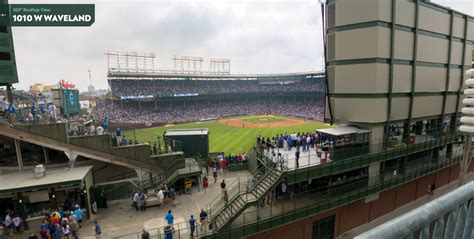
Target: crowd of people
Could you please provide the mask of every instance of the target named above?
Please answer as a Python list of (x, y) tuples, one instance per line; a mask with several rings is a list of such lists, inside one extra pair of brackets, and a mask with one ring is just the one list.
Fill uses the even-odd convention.
[(2, 113), (7, 120), (12, 124), (19, 122), (21, 123), (30, 124), (56, 122), (61, 119), (59, 112), (55, 104), (51, 103), (47, 104), (41, 104), (37, 106), (35, 103), (33, 103), (27, 107), (28, 111), (21, 114), (18, 111), (17, 107), (14, 102), (9, 102), (5, 97), (1, 103), (0, 101), (0, 106)]
[(313, 101), (306, 102), (302, 100), (300, 101), (275, 101), (255, 102), (251, 103), (244, 101), (230, 101), (203, 103), (199, 103), (184, 105), (167, 106), (161, 105), (157, 107), (153, 103), (139, 105), (130, 103), (115, 103), (113, 104), (109, 101), (100, 101), (97, 105), (97, 110), (92, 113), (97, 118), (103, 118), (107, 117), (112, 121), (116, 122), (139, 123), (176, 123), (202, 121), (240, 115), (261, 115), (268, 114), (294, 116), (309, 119), (322, 120), (324, 113), (324, 103), (321, 101)]
[[(62, 205), (57, 209), (43, 209), (42, 215), (44, 215), (44, 218), (40, 228), (29, 228), (29, 239), (41, 238), (42, 239), (62, 239), (60, 238), (69, 239), (79, 239), (79, 232), (85, 216), (79, 202), (69, 205)], [(19, 215), (8, 209), (4, 217), (1, 217), (2, 223), (6, 229), (6, 235), (20, 234), (24, 226), (24, 222)], [(96, 221), (95, 226), (99, 229), (96, 233), (100, 239), (100, 226)]]
[(215, 94), (236, 93), (247, 92), (245, 93), (266, 92), (320, 92), (324, 91), (324, 79), (307, 79), (292, 83), (285, 82), (269, 83), (256, 80), (109, 80), (113, 94), (118, 97), (125, 96), (162, 95), (165, 94), (190, 94), (194, 93), (201, 94)]

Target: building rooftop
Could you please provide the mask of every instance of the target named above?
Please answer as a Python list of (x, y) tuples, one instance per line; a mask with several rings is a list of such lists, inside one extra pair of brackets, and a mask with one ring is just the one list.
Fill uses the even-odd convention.
[(36, 189), (39, 187), (43, 187), (47, 185), (59, 185), (64, 184), (70, 182), (75, 182), (83, 180), (92, 168), (92, 166), (86, 166), (82, 167), (78, 167), (67, 169), (46, 169), (46, 176), (40, 178), (36, 178), (34, 172), (12, 173), (8, 174), (0, 175), (0, 194), (8, 194), (19, 191), (23, 192)]
[(322, 129), (316, 130), (319, 132), (336, 136), (350, 135), (351, 134), (370, 133), (370, 131), (368, 130), (357, 128), (358, 127), (340, 126), (342, 127), (338, 127)]

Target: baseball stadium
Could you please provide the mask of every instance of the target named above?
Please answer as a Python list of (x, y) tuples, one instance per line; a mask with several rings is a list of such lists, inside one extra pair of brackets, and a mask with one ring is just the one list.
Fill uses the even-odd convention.
[(474, 165), (473, 161), (474, 109), (474, 17), (428, 0), (329, 0), (320, 1), (325, 70), (302, 72), (239, 74), (230, 71), (230, 59), (210, 58), (208, 71), (202, 69), (203, 58), (192, 56), (174, 56), (174, 69), (164, 70), (155, 68), (156, 53), (115, 50), (106, 50), (108, 92), (96, 97), (89, 95), (88, 109), (80, 109), (80, 94), (73, 84), (61, 82), (50, 91), (51, 99), (32, 92), (24, 94), (12, 87), (19, 82), (17, 68), (24, 71), (16, 61), (11, 26), (0, 26), (0, 82), (2, 101), (0, 119), (0, 238), (44, 238), (65, 238), (170, 239), (176, 238), (249, 239), (416, 238), (474, 238)]
[(322, 123), (324, 112), (325, 80), (324, 72), (311, 72), (272, 74), (244, 74), (189, 72), (151, 72), (122, 69), (118, 67), (109, 69), (108, 80), (111, 90), (111, 97), (97, 103), (97, 118), (108, 118), (113, 125), (129, 131), (125, 133), (138, 142), (163, 145), (157, 138), (163, 135), (169, 129), (209, 128), (210, 152), (241, 153), (248, 153), (254, 144), (257, 136), (267, 137), (271, 138), (284, 133), (302, 132), (313, 132), (317, 129), (329, 127), (329, 125)]

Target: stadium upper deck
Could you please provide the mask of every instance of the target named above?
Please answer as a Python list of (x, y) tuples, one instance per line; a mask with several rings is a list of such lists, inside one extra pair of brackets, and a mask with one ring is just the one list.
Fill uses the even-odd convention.
[(296, 92), (323, 92), (325, 83), (324, 72), (306, 72), (290, 73), (268, 74), (235, 74), (219, 75), (204, 73), (180, 73), (164, 71), (155, 71), (151, 72), (137, 71), (109, 70), (108, 80), (114, 96), (123, 99), (131, 100), (134, 99), (150, 99), (158, 97), (193, 96), (248, 92), (246, 93), (281, 92), (287, 93)]
[(154, 71), (135, 69), (115, 69), (111, 68), (108, 73), (108, 79), (140, 79), (189, 79), (212, 80), (234, 79), (243, 80), (273, 80), (277, 79), (280, 80), (300, 78), (319, 78), (325, 75), (324, 71), (313, 71), (289, 73), (279, 73), (257, 74), (226, 74), (208, 73), (204, 72), (200, 73), (199, 72), (193, 73), (192, 72), (186, 73), (181, 73), (171, 70), (152, 70)]

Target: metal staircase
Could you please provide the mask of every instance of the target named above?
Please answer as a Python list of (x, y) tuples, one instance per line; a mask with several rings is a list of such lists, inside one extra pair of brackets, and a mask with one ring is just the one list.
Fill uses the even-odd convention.
[(256, 204), (268, 193), (275, 187), (282, 177), (282, 172), (280, 167), (273, 168), (271, 164), (271, 160), (262, 154), (261, 153), (262, 160), (266, 161), (261, 169), (257, 170), (245, 181), (243, 181), (239, 178), (227, 187), (228, 197), (228, 202), (225, 201), (222, 196), (216, 199), (208, 205), (208, 212), (210, 224), (213, 225), (212, 229), (215, 233), (233, 221), (247, 208)]

